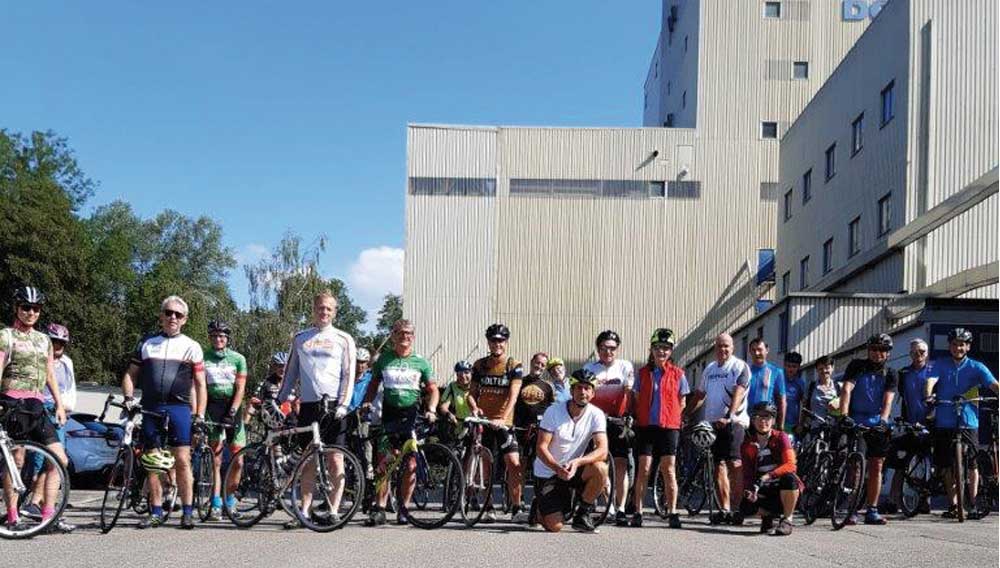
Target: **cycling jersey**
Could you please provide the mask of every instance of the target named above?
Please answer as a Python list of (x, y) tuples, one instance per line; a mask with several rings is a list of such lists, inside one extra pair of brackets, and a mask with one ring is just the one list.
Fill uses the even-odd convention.
[(851, 382), (855, 385), (850, 397), (849, 416), (857, 423), (869, 426), (876, 426), (880, 423), (884, 394), (888, 392), (894, 392), (898, 385), (898, 375), (895, 369), (885, 365), (879, 366), (866, 359), (854, 359), (849, 363), (844, 375), (844, 383)]
[(784, 373), (782, 369), (770, 363), (766, 362), (761, 366), (749, 364), (751, 375), (747, 397), (748, 405), (751, 407), (760, 402), (769, 402), (776, 405), (780, 396), (785, 396), (785, 386)]
[(524, 378), (515, 407), (514, 423), (518, 426), (524, 427), (537, 421), (539, 416), (543, 415), (545, 411), (554, 400), (554, 391), (552, 385), (540, 377), (530, 375)]
[(356, 378), (349, 410), (354, 411), (363, 404), (372, 376), (372, 370), (368, 368), (361, 376)]
[[(934, 373), (939, 379), (934, 390), (939, 401), (950, 400), (959, 396), (975, 396), (975, 393), (967, 392), (976, 388), (988, 388), (998, 381), (986, 366), (980, 362), (967, 357), (956, 363), (950, 356), (936, 361), (934, 365)], [(976, 429), (979, 425), (977, 407), (973, 404), (963, 404), (960, 424), (953, 408), (949, 405), (943, 405), (937, 408), (935, 423), (936, 427), (951, 429), (957, 428)]]
[(347, 407), (351, 400), (356, 369), (356, 346), (353, 338), (345, 332), (330, 325), (320, 328), (310, 328), (300, 332), (294, 337), (286, 369), (286, 375), (278, 397), (279, 401), (285, 401), (295, 389), (301, 402), (319, 402), (325, 394), (341, 406)]
[[(523, 369), (521, 363), (508, 356), (499, 357), (487, 356), (478, 360), (473, 364), (472, 377), (472, 382), (476, 403), (487, 419), (505, 419), (508, 396), (514, 382), (520, 383), (523, 375)], [(513, 422), (509, 419), (508, 426)]]
[(899, 391), (901, 396), (902, 416), (908, 423), (926, 422), (928, 411), (925, 401), (926, 397), (925, 389), (928, 378), (938, 376), (933, 370), (933, 363), (927, 363), (922, 368), (914, 369), (910, 365), (899, 370)]
[(139, 388), (142, 392), (142, 400), (144, 407), (160, 404), (190, 404), (194, 373), (204, 370), (203, 350), (199, 344), (184, 334), (170, 336), (160, 333), (141, 340), (130, 362), (140, 368)]
[[(829, 404), (838, 397), (838, 392), (837, 385), (831, 380), (827, 385), (823, 386), (816, 382), (812, 383), (809, 388), (807, 396), (806, 407), (814, 414), (825, 419), (830, 413)], [(805, 423), (810, 425), (811, 419), (807, 419)]]
[(634, 368), (631, 362), (621, 359), (615, 359), (610, 365), (606, 365), (599, 360), (593, 361), (583, 367), (595, 375), (595, 392), (591, 403), (599, 407), (607, 416), (620, 417), (624, 416), (628, 410), (628, 391), (632, 389), (634, 380)]
[(677, 429), (681, 428), (681, 399), (690, 393), (689, 385), (683, 370), (668, 361), (665, 368), (646, 366), (642, 367), (633, 386), (636, 396), (636, 406), (635, 411), (637, 426), (655, 426), (663, 428)]
[(247, 365), (245, 357), (236, 351), (227, 348), (222, 351), (210, 350), (204, 353), (204, 362), (208, 396), (209, 400), (221, 400), (230, 401), (234, 395), (236, 381), (240, 378), (245, 380), (247, 375)]
[(790, 430), (797, 425), (799, 418), (800, 410), (803, 400), (806, 395), (807, 386), (805, 378), (801, 374), (792, 378), (786, 376), (784, 377), (786, 401), (786, 410), (784, 422), (784, 426), (785, 430)]
[[(732, 356), (720, 365), (717, 361), (712, 361), (704, 370), (698, 390), (705, 393), (704, 414), (705, 420), (713, 422), (730, 416), (730, 405), (737, 386), (748, 387), (750, 379), (750, 370), (748, 365), (736, 356)], [(748, 407), (745, 396), (733, 419), (745, 429), (749, 424)]]
[(450, 412), (455, 415), (459, 421), (463, 420), (471, 415), (471, 410), (469, 402), (470, 391), (462, 389), (456, 382), (452, 382), (444, 390), (440, 398), (440, 403), (450, 402)]
[(11, 327), (0, 330), (0, 353), (3, 361), (2, 378), (0, 382), (0, 392), (12, 398), (29, 398), (42, 400), (47, 378), (48, 362), (52, 357), (52, 345), (48, 336), (34, 329), (23, 331)]
[(406, 356), (401, 356), (390, 350), (382, 353), (373, 367), (372, 372), (373, 377), (379, 377), (384, 390), (383, 407), (387, 409), (405, 409), (419, 405), (422, 390), (434, 382), (433, 371), (428, 361), (419, 355), (413, 354)]

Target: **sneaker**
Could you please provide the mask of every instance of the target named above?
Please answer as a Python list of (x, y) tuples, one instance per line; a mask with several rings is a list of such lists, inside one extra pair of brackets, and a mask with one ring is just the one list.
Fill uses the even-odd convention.
[(408, 524), (408, 518), (407, 511), (405, 507), (398, 507), (396, 514), (395, 524), (400, 526)]
[(238, 521), (243, 518), (243, 514), (239, 511), (234, 508), (226, 508), (224, 511), (226, 517), (227, 517), (231, 520)]
[(303, 526), (296, 516), (282, 525), (283, 530), (292, 530), (304, 527)]
[(629, 521), (629, 526), (635, 528), (641, 528), (643, 524), (643, 518), (641, 513), (634, 513), (631, 518), (630, 523)]
[(17, 521), (6, 521), (5, 524), (6, 529), (11, 532), (17, 532), (26, 530), (30, 527), (22, 520), (18, 519)]
[(988, 511), (978, 510), (980, 509), (976, 509), (966, 514), (966, 519), (971, 520), (980, 520), (988, 516)]
[(38, 504), (30, 503), (21, 508), (19, 512), (20, 516), (23, 516), (33, 520), (41, 520), (42, 516), (41, 510)]
[(760, 533), (765, 534), (769, 534), (773, 530), (774, 526), (774, 518), (770, 516), (765, 516), (761, 518)]
[(864, 524), (869, 525), (885, 525), (887, 522), (883, 516), (879, 514), (877, 508), (869, 508), (865, 514), (864, 520)]
[(208, 517), (208, 520), (215, 521), (222, 521), (222, 512), (221, 508), (217, 507), (211, 507)]
[(383, 510), (374, 508), (369, 512), (369, 516), (364, 524), (369, 527), (380, 526), (385, 525), (387, 521), (385, 513)]
[(729, 516), (728, 520), (730, 525), (735, 526), (742, 526), (744, 523), (744, 515), (740, 512), (733, 511)]
[(958, 511), (957, 507), (953, 505), (947, 510), (941, 514), (941, 517), (945, 519), (954, 519), (958, 518)]
[(615, 517), (615, 525), (619, 527), (624, 527), (628, 526), (628, 518), (624, 511), (619, 510), (615, 514), (614, 519)]
[(728, 524), (731, 522), (731, 513), (728, 511), (716, 511), (709, 516), (709, 521), (711, 525)]
[(680, 515), (676, 513), (668, 514), (668, 524), (669, 528), (674, 529), (678, 529), (682, 528), (681, 520), (680, 519)]
[(578, 510), (574, 516), (572, 522), (572, 527), (576, 530), (583, 532), (595, 532), (596, 528), (592, 518), (588, 511)]
[(180, 523), (180, 528), (186, 530), (192, 530), (195, 526), (192, 514), (186, 514), (182, 516)]
[(497, 517), (496, 513), (493, 508), (488, 508), (480, 522), (487, 523), (494, 523), (497, 521)]
[(853, 526), (857, 525), (858, 520), (857, 513), (853, 514), (845, 520), (844, 525), (847, 526)]
[(521, 506), (513, 506), (511, 513), (511, 522), (518, 524), (523, 524), (527, 522), (529, 518), (529, 515), (527, 511), (523, 510)]
[(164, 518), (161, 516), (151, 514), (141, 520), (137, 526), (138, 529), (145, 529), (156, 528), (164, 524), (165, 522)]
[(56, 532), (66, 534), (72, 533), (77, 527), (77, 526), (67, 522), (61, 518), (54, 523), (50, 526), (50, 532)]
[(774, 530), (772, 534), (775, 536), (789, 536), (792, 532), (793, 526), (791, 520), (787, 518), (782, 517), (778, 525)]

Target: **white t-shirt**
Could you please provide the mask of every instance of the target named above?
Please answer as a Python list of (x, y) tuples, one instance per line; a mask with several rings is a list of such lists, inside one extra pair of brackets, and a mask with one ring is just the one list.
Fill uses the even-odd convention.
[[(595, 433), (606, 433), (606, 419), (604, 413), (593, 404), (588, 404), (581, 415), (574, 421), (570, 415), (567, 406), (573, 402), (552, 404), (545, 412), (539, 427), (543, 430), (552, 433), (552, 441), (549, 447), (549, 452), (557, 463), (564, 464), (569, 461), (585, 454), (588, 444)], [(537, 478), (551, 478), (556, 474), (540, 459), (536, 457), (534, 464), (534, 473)]]
[[(702, 375), (698, 390), (705, 393), (704, 414), (705, 420), (712, 422), (729, 416), (732, 398), (737, 385), (748, 388), (751, 374), (749, 367), (745, 362), (732, 355), (727, 361), (720, 365), (715, 361), (711, 362), (705, 369)], [(747, 412), (747, 398), (744, 394), (743, 402), (734, 420), (745, 428), (749, 426), (749, 416)]]

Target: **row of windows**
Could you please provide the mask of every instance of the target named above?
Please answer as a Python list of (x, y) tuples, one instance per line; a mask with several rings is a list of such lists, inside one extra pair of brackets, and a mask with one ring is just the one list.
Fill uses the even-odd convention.
[[(894, 80), (888, 83), (881, 91), (881, 112), (880, 129), (889, 123), (894, 117)], [(851, 159), (864, 148), (864, 134), (865, 112), (861, 111), (851, 122)], [(837, 174), (837, 143), (833, 142), (824, 152), (824, 178), (827, 183)], [(812, 196), (812, 167), (803, 174), (801, 181), (802, 195), (802, 204), (804, 205), (809, 202)], [(790, 187), (785, 194), (783, 217), (786, 222), (792, 218), (792, 196), (794, 188)], [(767, 138), (764, 125), (773, 125), (776, 137), (777, 123), (762, 123), (762, 136)]]
[(510, 179), (510, 195), (570, 197), (661, 198), (696, 199), (701, 197), (701, 181), (667, 181), (611, 180), (526, 179)]
[[(878, 210), (877, 237), (880, 238), (888, 234), (892, 230), (891, 203), (891, 192), (878, 199)], [(847, 244), (847, 258), (851, 258), (861, 252), (861, 216), (859, 215), (850, 221), (848, 225)], [(830, 237), (822, 245), (822, 275), (824, 276), (834, 270), (834, 237)], [(810, 256), (808, 255), (800, 259), (798, 290), (806, 290), (810, 284)], [(790, 291), (791, 274), (789, 270), (782, 275), (780, 292), (783, 297)], [(786, 193), (786, 204), (789, 197)]]

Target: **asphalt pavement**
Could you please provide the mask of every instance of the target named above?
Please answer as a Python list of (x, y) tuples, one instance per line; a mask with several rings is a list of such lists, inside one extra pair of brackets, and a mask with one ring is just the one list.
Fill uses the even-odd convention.
[(671, 530), (653, 514), (647, 514), (645, 526), (639, 529), (602, 526), (597, 534), (581, 534), (568, 529), (557, 535), (505, 522), (468, 529), (456, 522), (431, 532), (406, 526), (362, 527), (359, 516), (345, 528), (325, 535), (302, 530), (286, 531), (280, 526), (288, 518), (280, 511), (251, 530), (238, 529), (227, 522), (199, 524), (193, 531), (181, 531), (173, 517), (168, 525), (153, 530), (137, 531), (138, 516), (125, 514), (119, 526), (106, 536), (96, 527), (100, 493), (91, 491), (75, 491), (66, 518), (80, 527), (70, 535), (46, 535), (25, 541), (0, 541), (0, 566), (33, 565), (79, 567), (120, 566), (294, 566), (298, 568), (342, 566), (410, 568), (465, 566), (476, 568), (567, 565), (594, 566), (683, 566), (718, 567), (766, 566), (770, 568), (828, 566), (875, 566), (940, 567), (998, 566), (1000, 539), (997, 515), (963, 523), (926, 515), (905, 521), (891, 516), (888, 526), (855, 526), (834, 532), (826, 519), (808, 527), (797, 526), (790, 537), (776, 537), (759, 534), (756, 520), (742, 527), (712, 527), (704, 516), (686, 518), (683, 530)]

